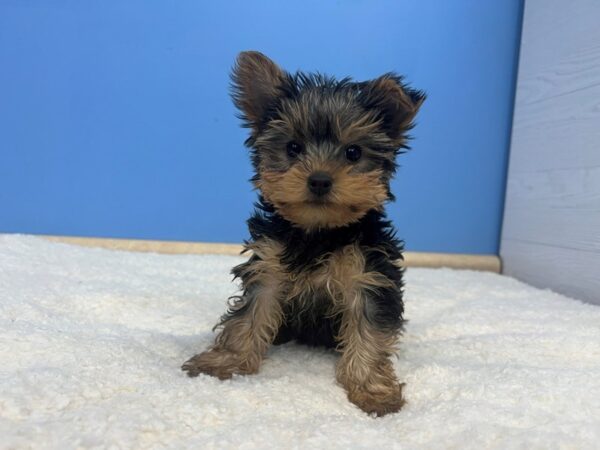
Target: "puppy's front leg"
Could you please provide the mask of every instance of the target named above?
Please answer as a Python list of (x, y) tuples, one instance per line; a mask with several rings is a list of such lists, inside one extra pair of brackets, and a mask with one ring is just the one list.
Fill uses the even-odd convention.
[(258, 372), (262, 360), (269, 346), (273, 341), (280, 327), (283, 317), (281, 302), (283, 284), (282, 273), (278, 257), (279, 246), (271, 242), (260, 242), (253, 245), (254, 255), (248, 262), (234, 268), (233, 273), (242, 279), (244, 287), (243, 294), (223, 317), (217, 327), (221, 329), (212, 346), (208, 350), (193, 357), (184, 363), (182, 368), (190, 376), (196, 376), (203, 373), (223, 379), (231, 378), (233, 374), (252, 374)]
[[(346, 302), (342, 317), (340, 333), (340, 346), (342, 354), (336, 368), (336, 379), (346, 389), (349, 400), (368, 413), (373, 413), (379, 416), (398, 411), (404, 403), (402, 392), (403, 384), (398, 383), (390, 357), (395, 353), (399, 334), (398, 327), (389, 327), (377, 321), (377, 306), (373, 297), (373, 290), (362, 288), (355, 291)], [(395, 297), (401, 295), (392, 289), (385, 289), (378, 294), (390, 297), (386, 300), (392, 302), (401, 300)], [(379, 298), (380, 302), (387, 299)]]
[(221, 323), (222, 329), (216, 338), (213, 346), (208, 350), (193, 357), (183, 364), (182, 369), (187, 372), (189, 376), (196, 376), (203, 373), (223, 379), (231, 378), (234, 373), (241, 374), (252, 374), (258, 372), (263, 357), (278, 331), (282, 318), (281, 306), (276, 292), (262, 285), (256, 285), (244, 295), (239, 303), (239, 309), (232, 310), (226, 315)]

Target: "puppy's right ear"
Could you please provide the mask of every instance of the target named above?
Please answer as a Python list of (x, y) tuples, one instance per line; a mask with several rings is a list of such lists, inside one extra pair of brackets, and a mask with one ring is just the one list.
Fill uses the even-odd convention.
[(246, 51), (239, 54), (231, 74), (232, 84), (232, 97), (235, 105), (241, 112), (246, 125), (257, 130), (280, 93), (280, 89), (285, 79), (285, 73), (271, 60), (260, 52), (252, 51)]

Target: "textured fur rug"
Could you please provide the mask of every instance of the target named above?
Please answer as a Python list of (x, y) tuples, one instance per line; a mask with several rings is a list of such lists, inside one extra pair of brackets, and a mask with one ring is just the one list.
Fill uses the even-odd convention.
[(406, 317), (409, 321), (395, 367), (400, 379), (406, 382), (407, 406), (399, 413), (374, 420), (348, 402), (342, 389), (334, 383), (335, 353), (289, 344), (272, 349), (259, 375), (220, 381), (206, 376), (190, 379), (179, 369), (182, 362), (211, 343), (213, 325), (224, 310), (226, 298), (236, 291), (228, 270), (242, 258), (225, 256), (176, 256), (128, 253), (50, 243), (36, 237), (0, 235), (0, 448), (311, 448), (521, 448), (526, 449), (597, 448), (600, 438), (600, 308), (534, 288), (505, 276), (468, 271), (409, 269), (406, 275)]

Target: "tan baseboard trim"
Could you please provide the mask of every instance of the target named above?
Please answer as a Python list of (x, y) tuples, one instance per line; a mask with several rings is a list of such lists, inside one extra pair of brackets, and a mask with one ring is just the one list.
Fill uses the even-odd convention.
[[(206, 243), (174, 241), (162, 241), (127, 239), (96, 238), (61, 236), (53, 236), (43, 235), (42, 237), (51, 241), (93, 247), (139, 252), (150, 252), (166, 254), (208, 254), (239, 255), (242, 250), (242, 244)], [(454, 254), (446, 253), (410, 252), (404, 252), (404, 266), (409, 267), (447, 267), (459, 269), (467, 269), (487, 271), (500, 273), (501, 267), (500, 257), (493, 255)]]
[(404, 252), (405, 266), (410, 267), (427, 267), (432, 268), (447, 267), (457, 269), (466, 269), (495, 272), (496, 273), (501, 273), (501, 259), (496, 255), (457, 254), (451, 253), (408, 252)]
[(239, 255), (243, 248), (241, 244), (209, 243), (177, 241), (163, 241), (149, 240), (127, 239), (101, 238), (74, 237), (68, 236), (55, 236), (43, 235), (42, 237), (52, 241), (79, 245), (89, 247), (98, 247), (116, 250), (121, 250), (139, 252), (149, 252), (167, 254), (208, 254)]

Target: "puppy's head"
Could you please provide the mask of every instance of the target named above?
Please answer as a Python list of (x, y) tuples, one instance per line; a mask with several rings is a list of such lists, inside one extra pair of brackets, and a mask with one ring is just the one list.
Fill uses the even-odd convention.
[(424, 93), (408, 88), (397, 75), (387, 74), (368, 82), (353, 82), (349, 79), (338, 80), (318, 74), (288, 74), (260, 52), (244, 52), (239, 55), (232, 73), (232, 96), (246, 126), (252, 130), (246, 143), (252, 150), (252, 160), (256, 172), (253, 181), (266, 201), (274, 206), (280, 215), (297, 226), (307, 230), (339, 227), (357, 221), (372, 209), (381, 210), (385, 201), (392, 198), (388, 184), (396, 169), (395, 158), (406, 143), (406, 133), (425, 97)]

